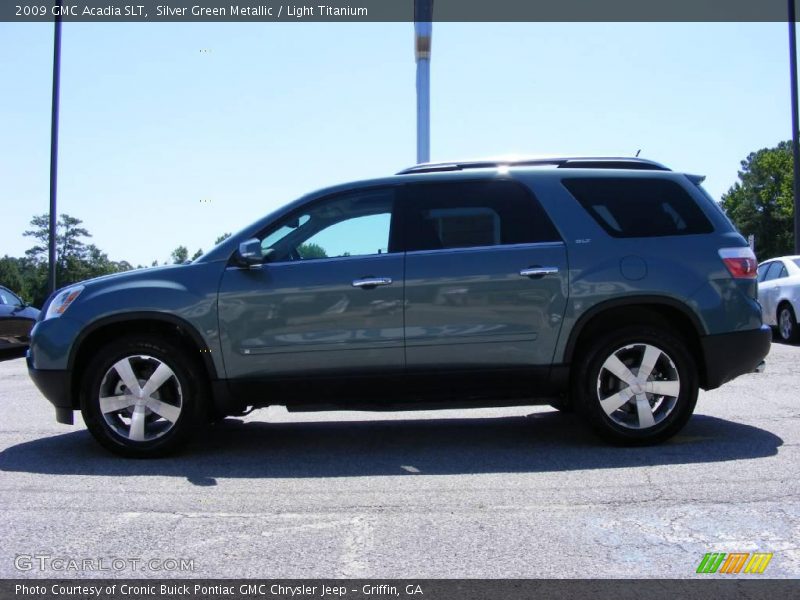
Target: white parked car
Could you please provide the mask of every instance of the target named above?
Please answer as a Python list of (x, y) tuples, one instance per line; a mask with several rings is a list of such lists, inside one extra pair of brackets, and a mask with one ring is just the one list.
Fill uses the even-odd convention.
[(799, 338), (797, 317), (800, 312), (800, 256), (788, 256), (774, 258), (760, 264), (758, 268), (758, 299), (761, 304), (764, 323), (777, 328), (780, 339), (787, 342), (795, 341)]

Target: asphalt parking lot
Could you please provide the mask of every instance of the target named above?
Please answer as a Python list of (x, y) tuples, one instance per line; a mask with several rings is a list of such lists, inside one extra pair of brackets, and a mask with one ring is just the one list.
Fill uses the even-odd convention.
[[(694, 572), (705, 552), (774, 552), (765, 577), (800, 577), (800, 391), (800, 347), (774, 344), (765, 373), (746, 375), (719, 390), (701, 393), (695, 416), (681, 435), (663, 446), (627, 449), (603, 445), (569, 416), (544, 407), (380, 415), (369, 413), (321, 413), (297, 416), (278, 409), (260, 410), (241, 420), (230, 419), (217, 426), (180, 456), (154, 461), (125, 460), (109, 455), (93, 442), (79, 418), (73, 427), (55, 424), (52, 408), (29, 381), (22, 358), (0, 362), (0, 539), (0, 577), (164, 577), (158, 564), (173, 558), (192, 559), (191, 570), (167, 573), (171, 577), (473, 577), (700, 577)], [(93, 561), (108, 568), (115, 556), (156, 562), (102, 571), (39, 568), (44, 559), (18, 560), (31, 555)]]

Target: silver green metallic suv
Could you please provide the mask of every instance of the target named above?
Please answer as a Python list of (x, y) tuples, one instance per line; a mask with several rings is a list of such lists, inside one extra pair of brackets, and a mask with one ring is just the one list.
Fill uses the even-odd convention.
[(771, 333), (762, 323), (757, 294), (755, 255), (700, 184), (701, 177), (676, 173), (656, 163), (638, 159), (566, 158), (510, 162), (494, 161), (418, 165), (391, 177), (337, 186), (311, 194), (250, 225), (190, 264), (139, 270), (96, 279), (58, 291), (48, 301), (34, 329), (28, 359), (31, 378), (55, 406), (57, 421), (70, 424), (78, 408), (93, 436), (108, 449), (128, 456), (152, 456), (171, 451), (207, 422), (274, 404), (298, 411), (340, 409), (403, 410), (543, 403), (580, 412), (595, 430), (613, 442), (640, 444), (664, 440), (681, 429), (693, 413), (699, 388), (712, 389), (757, 367), (769, 351)]

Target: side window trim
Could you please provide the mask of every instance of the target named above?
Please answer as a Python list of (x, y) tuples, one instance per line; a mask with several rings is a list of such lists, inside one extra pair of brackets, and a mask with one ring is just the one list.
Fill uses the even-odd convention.
[(481, 252), (514, 249), (537, 248), (554, 248), (566, 246), (564, 241), (544, 241), (542, 242), (534, 242), (510, 244), (501, 244), (486, 246), (466, 246), (435, 249), (405, 250), (405, 254), (410, 255), (419, 255), (437, 253), (452, 253), (471, 252), (476, 251)]
[(294, 260), (278, 260), (265, 263), (271, 266), (292, 265), (297, 265), (324, 262), (329, 263), (342, 261), (365, 260), (363, 259), (377, 260), (386, 257), (394, 257), (402, 253), (392, 252), (385, 252), (387, 253), (363, 255), (353, 255), (329, 257), (319, 257), (303, 259), (299, 261)]

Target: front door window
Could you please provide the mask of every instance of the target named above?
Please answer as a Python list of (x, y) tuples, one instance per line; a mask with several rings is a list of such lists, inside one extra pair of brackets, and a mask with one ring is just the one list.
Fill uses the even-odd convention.
[(384, 254), (389, 251), (393, 192), (385, 189), (358, 191), (327, 199), (312, 206), (300, 214), (291, 215), (268, 232), (262, 239), (262, 248), (272, 251), (270, 262), (301, 261), (356, 256), (366, 256)]

